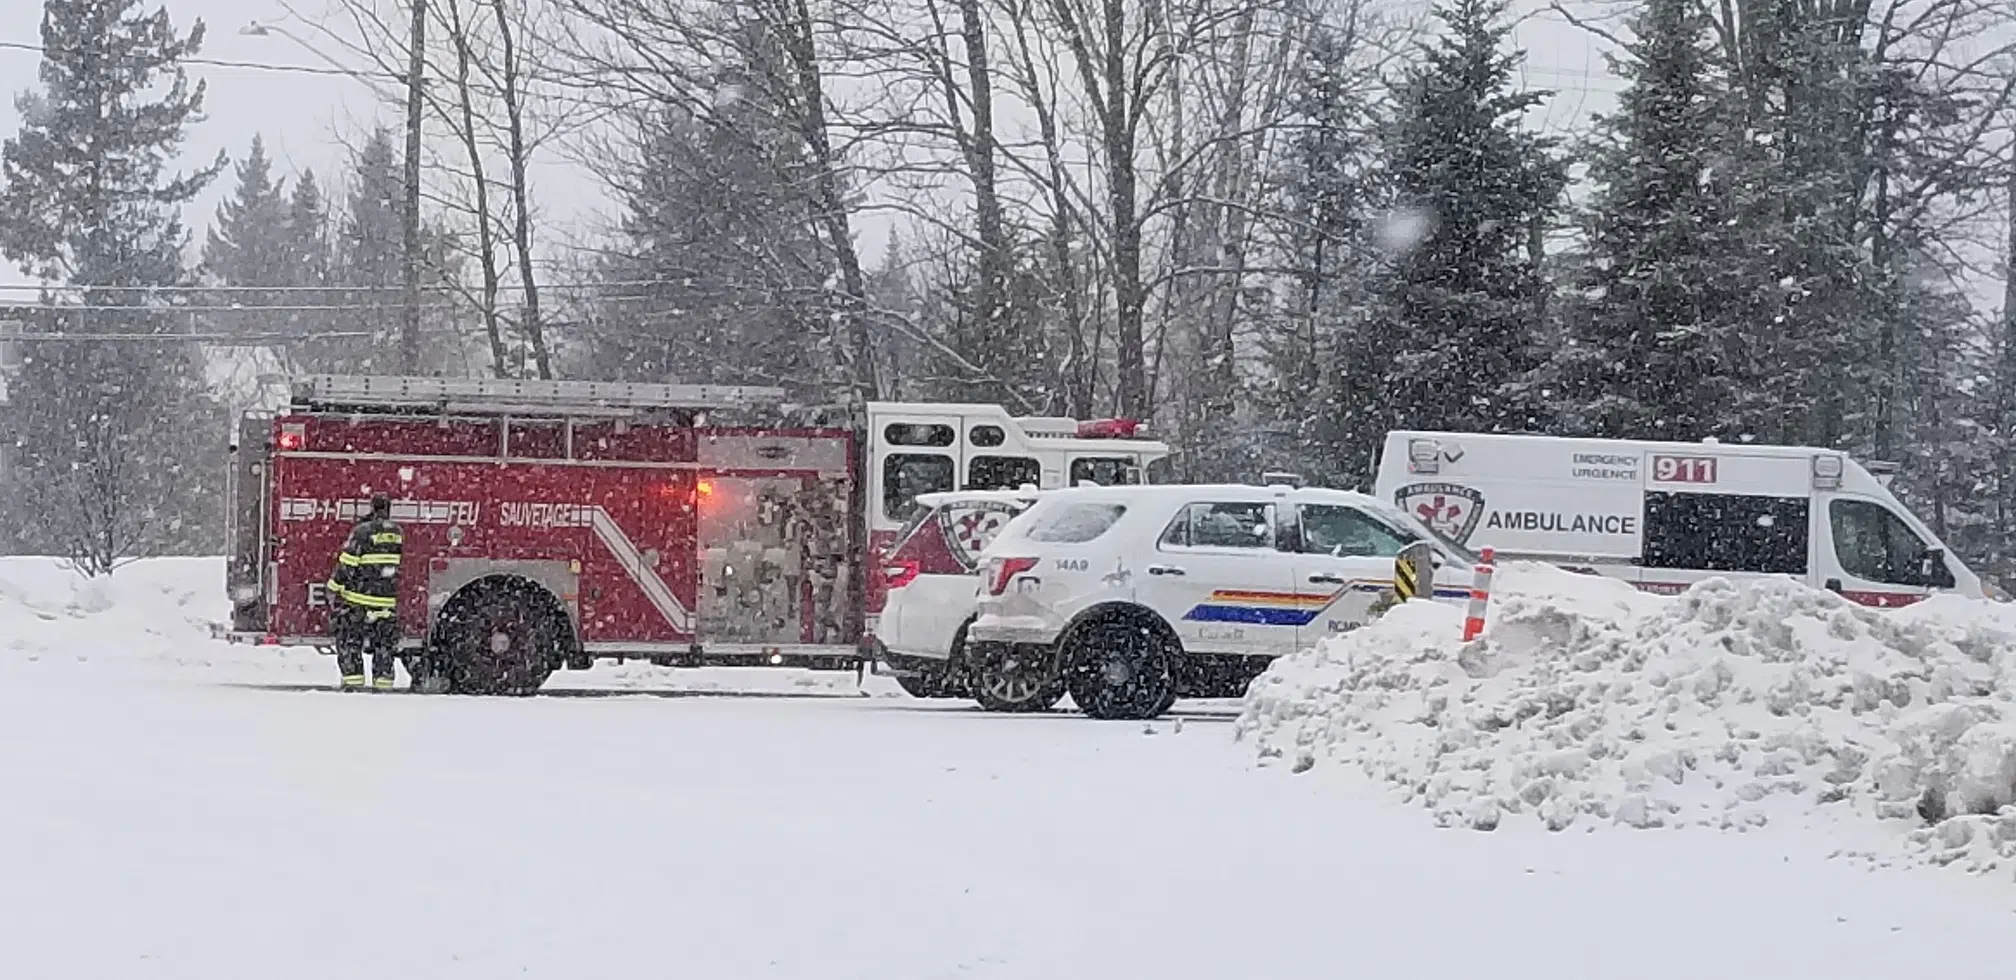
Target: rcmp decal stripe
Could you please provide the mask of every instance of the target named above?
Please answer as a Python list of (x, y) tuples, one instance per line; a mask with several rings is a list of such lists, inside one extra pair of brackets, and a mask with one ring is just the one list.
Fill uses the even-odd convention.
[(678, 631), (690, 635), (693, 631), (692, 616), (658, 574), (645, 561), (641, 553), (620, 526), (604, 508), (597, 506), (590, 508), (590, 524), (598, 539), (616, 558), (626, 573), (664, 619)]
[[(1347, 593), (1375, 593), (1392, 587), (1391, 579), (1355, 579), (1333, 593), (1312, 594), (1251, 590), (1225, 589), (1214, 590), (1208, 600), (1191, 608), (1182, 618), (1190, 621), (1297, 627), (1309, 625), (1326, 609)], [(1470, 596), (1467, 588), (1443, 587), (1433, 590), (1437, 599), (1461, 599)]]

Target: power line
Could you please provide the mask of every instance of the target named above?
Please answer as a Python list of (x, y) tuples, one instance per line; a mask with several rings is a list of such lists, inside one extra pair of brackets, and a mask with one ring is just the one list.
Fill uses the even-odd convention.
[[(4, 284), (0, 284), (0, 292), (42, 292), (69, 293), (92, 292), (184, 294), (189, 293), (278, 293), (301, 292), (337, 293), (401, 293), (404, 287), (365, 285), (274, 286), (132, 285)], [(686, 280), (672, 279), (641, 280), (538, 282), (540, 290), (578, 290), (686, 285)], [(461, 293), (462, 289), (452, 286), (421, 287), (423, 292)], [(73, 306), (55, 306), (54, 309), (77, 309)], [(248, 309), (277, 309), (269, 307), (244, 307)]]
[(247, 344), (263, 344), (332, 339), (366, 339), (376, 335), (368, 331), (332, 331), (301, 334), (239, 334), (211, 332), (167, 334), (123, 333), (90, 334), (86, 333), (32, 333), (0, 335), (0, 342), (125, 342), (130, 341), (168, 343), (173, 342), (201, 342)]
[[(188, 56), (173, 60), (172, 65), (190, 65), (287, 73), (403, 80), (401, 76), (391, 73), (366, 69), (346, 69), (331, 67), (253, 62)], [(0, 49), (16, 50), (46, 55), (50, 50), (43, 45), (24, 42), (0, 40)]]
[[(260, 306), (204, 304), (155, 306), (138, 304), (65, 304), (61, 305), (16, 306), (10, 309), (59, 313), (86, 312), (123, 312), (168, 315), (202, 313), (341, 312), (354, 311), (402, 311), (407, 308), (405, 304), (303, 304)], [(426, 309), (454, 309), (454, 304), (423, 304)]]

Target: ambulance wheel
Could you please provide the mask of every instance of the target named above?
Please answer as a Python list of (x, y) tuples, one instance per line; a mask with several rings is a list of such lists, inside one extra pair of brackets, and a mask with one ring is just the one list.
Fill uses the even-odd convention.
[(565, 621), (543, 589), (526, 583), (501, 580), (474, 584), (455, 595), (442, 615), (439, 631), (442, 641), (439, 656), (451, 690), (461, 694), (526, 696), (537, 692), (553, 670), (556, 652), (566, 640)]
[(1057, 676), (1054, 657), (1030, 648), (1012, 648), (1004, 644), (974, 644), (967, 648), (967, 683), (972, 697), (981, 708), (990, 712), (1019, 713), (1043, 712), (1053, 707), (1065, 695), (1064, 686)]
[(1101, 614), (1074, 627), (1062, 646), (1066, 685), (1075, 704), (1091, 718), (1115, 720), (1139, 720), (1157, 717), (1171, 708), (1177, 699), (1176, 663), (1181, 646), (1160, 621), (1142, 612), (1118, 610)]
[(899, 675), (897, 679), (899, 686), (913, 697), (928, 699), (947, 699), (965, 696), (968, 692), (964, 650), (969, 620), (956, 631), (947, 659), (933, 668), (922, 671), (914, 675)]
[(895, 678), (900, 688), (913, 697), (923, 699), (946, 697), (943, 672), (934, 672), (929, 674), (899, 675)]

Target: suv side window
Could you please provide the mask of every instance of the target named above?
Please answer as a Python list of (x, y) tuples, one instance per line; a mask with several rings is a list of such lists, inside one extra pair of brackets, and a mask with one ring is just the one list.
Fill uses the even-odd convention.
[(1163, 546), (1258, 549), (1273, 549), (1275, 540), (1275, 509), (1272, 503), (1226, 502), (1187, 504), (1171, 522), (1160, 541)]
[(1836, 553), (1844, 571), (1863, 580), (1892, 585), (1950, 587), (1939, 580), (1950, 578), (1950, 573), (1935, 567), (1932, 577), (1935, 581), (1928, 581), (1922, 562), (1929, 545), (1889, 509), (1873, 501), (1835, 498), (1829, 505), (1830, 525)]
[(1301, 522), (1300, 552), (1338, 557), (1395, 557), (1412, 542), (1355, 508), (1335, 505), (1305, 505), (1300, 508)]

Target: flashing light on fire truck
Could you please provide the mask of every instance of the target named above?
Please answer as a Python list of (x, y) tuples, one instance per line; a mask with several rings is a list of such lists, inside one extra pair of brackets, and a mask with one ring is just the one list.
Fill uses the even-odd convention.
[[(313, 593), (375, 487), (399, 487), (396, 517), (406, 529), (399, 613), (402, 651), (422, 690), (527, 694), (557, 668), (586, 669), (599, 659), (637, 658), (668, 665), (759, 665), (859, 670), (867, 664), (884, 598), (917, 574), (884, 556), (920, 509), (916, 495), (962, 489), (1054, 488), (1084, 483), (1140, 482), (1169, 452), (1134, 420), (1019, 417), (990, 404), (873, 402), (844, 412), (792, 408), (781, 388), (569, 381), (320, 375), (293, 379), (287, 409), (243, 416), (229, 486), (231, 640), (282, 646), (332, 647), (327, 607)], [(708, 507), (664, 506), (657, 501), (710, 500)], [(978, 546), (961, 538), (947, 546), (964, 555)]]

